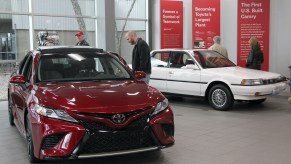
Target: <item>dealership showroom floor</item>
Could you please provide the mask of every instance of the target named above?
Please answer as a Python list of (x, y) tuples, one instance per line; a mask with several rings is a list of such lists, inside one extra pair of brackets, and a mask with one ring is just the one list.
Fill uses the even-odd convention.
[[(231, 110), (226, 112), (213, 110), (205, 101), (195, 98), (168, 97), (170, 104), (174, 110), (175, 120), (175, 145), (169, 148), (158, 151), (119, 156), (98, 158), (60, 161), (46, 161), (42, 163), (68, 163), (73, 164), (90, 163), (107, 164), (113, 163), (124, 164), (142, 164), (146, 163), (157, 164), (163, 163), (168, 164), (245, 164), (290, 164), (291, 160), (291, 104), (288, 104), (287, 99), (291, 94), (285, 91), (283, 94), (267, 98), (267, 101), (259, 105), (252, 105), (245, 102), (235, 102)], [(7, 101), (0, 101), (0, 159), (0, 164), (28, 164), (25, 140), (20, 135), (16, 128), (9, 125), (7, 114)]]

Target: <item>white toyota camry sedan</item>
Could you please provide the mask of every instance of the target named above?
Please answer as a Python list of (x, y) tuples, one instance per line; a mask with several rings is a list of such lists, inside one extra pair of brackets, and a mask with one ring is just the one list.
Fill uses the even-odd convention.
[(150, 85), (157, 88), (163, 93), (167, 94), (198, 96), (205, 97), (213, 108), (217, 110), (228, 110), (233, 104), (235, 100), (248, 101), (251, 103), (261, 103), (265, 101), (268, 95), (278, 94), (287, 88), (286, 78), (277, 73), (263, 71), (243, 68), (239, 66), (237, 66), (232, 62), (217, 52), (209, 50), (181, 50), (163, 49), (161, 50), (155, 50), (151, 52), (152, 62), (152, 71)]

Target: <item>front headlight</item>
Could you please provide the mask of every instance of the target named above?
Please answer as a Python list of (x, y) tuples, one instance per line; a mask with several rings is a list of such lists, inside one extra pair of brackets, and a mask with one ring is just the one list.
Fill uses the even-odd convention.
[(261, 79), (244, 79), (241, 81), (241, 85), (246, 86), (258, 85), (262, 85), (263, 84), (263, 80)]
[(37, 114), (47, 117), (61, 120), (72, 122), (79, 122), (76, 120), (67, 113), (66, 111), (57, 109), (50, 109), (37, 104), (36, 104), (34, 109)]
[(169, 100), (165, 98), (164, 100), (158, 103), (157, 104), (155, 109), (153, 113), (151, 114), (154, 115), (155, 115), (161, 112), (166, 109), (167, 109), (168, 105), (169, 107), (168, 101)]

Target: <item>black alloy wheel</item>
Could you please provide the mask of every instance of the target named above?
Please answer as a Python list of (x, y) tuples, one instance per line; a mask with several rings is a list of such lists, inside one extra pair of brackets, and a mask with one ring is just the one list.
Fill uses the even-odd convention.
[(35, 157), (34, 154), (34, 148), (32, 136), (31, 130), (31, 126), (29, 116), (27, 113), (26, 119), (27, 117), (26, 122), (26, 132), (27, 148), (29, 161), (32, 163), (36, 163), (41, 161)]
[(9, 124), (12, 126), (16, 125), (14, 123), (14, 117), (12, 111), (12, 104), (11, 99), (8, 93), (8, 110)]
[(210, 89), (208, 96), (208, 100), (210, 104), (214, 109), (224, 111), (229, 110), (229, 108), (233, 105), (234, 101), (234, 100), (233, 96), (231, 92), (226, 86), (219, 84), (215, 85)]

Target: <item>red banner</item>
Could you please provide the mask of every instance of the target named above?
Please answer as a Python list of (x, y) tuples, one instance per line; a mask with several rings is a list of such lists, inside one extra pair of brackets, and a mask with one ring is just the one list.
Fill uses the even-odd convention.
[(160, 5), (161, 35), (161, 48), (183, 48), (183, 1), (181, 0), (162, 0), (160, 1)]
[(192, 16), (193, 40), (192, 42), (193, 48), (200, 48), (205, 49), (210, 47), (213, 43), (213, 37), (219, 35), (220, 35), (220, 0), (192, 0)]
[(262, 70), (269, 71), (269, 37), (270, 15), (270, 0), (238, 0), (238, 40), (237, 64), (240, 66), (245, 67), (246, 62), (250, 48), (248, 41), (251, 37), (255, 37), (259, 40), (264, 56), (264, 62), (262, 65)]

